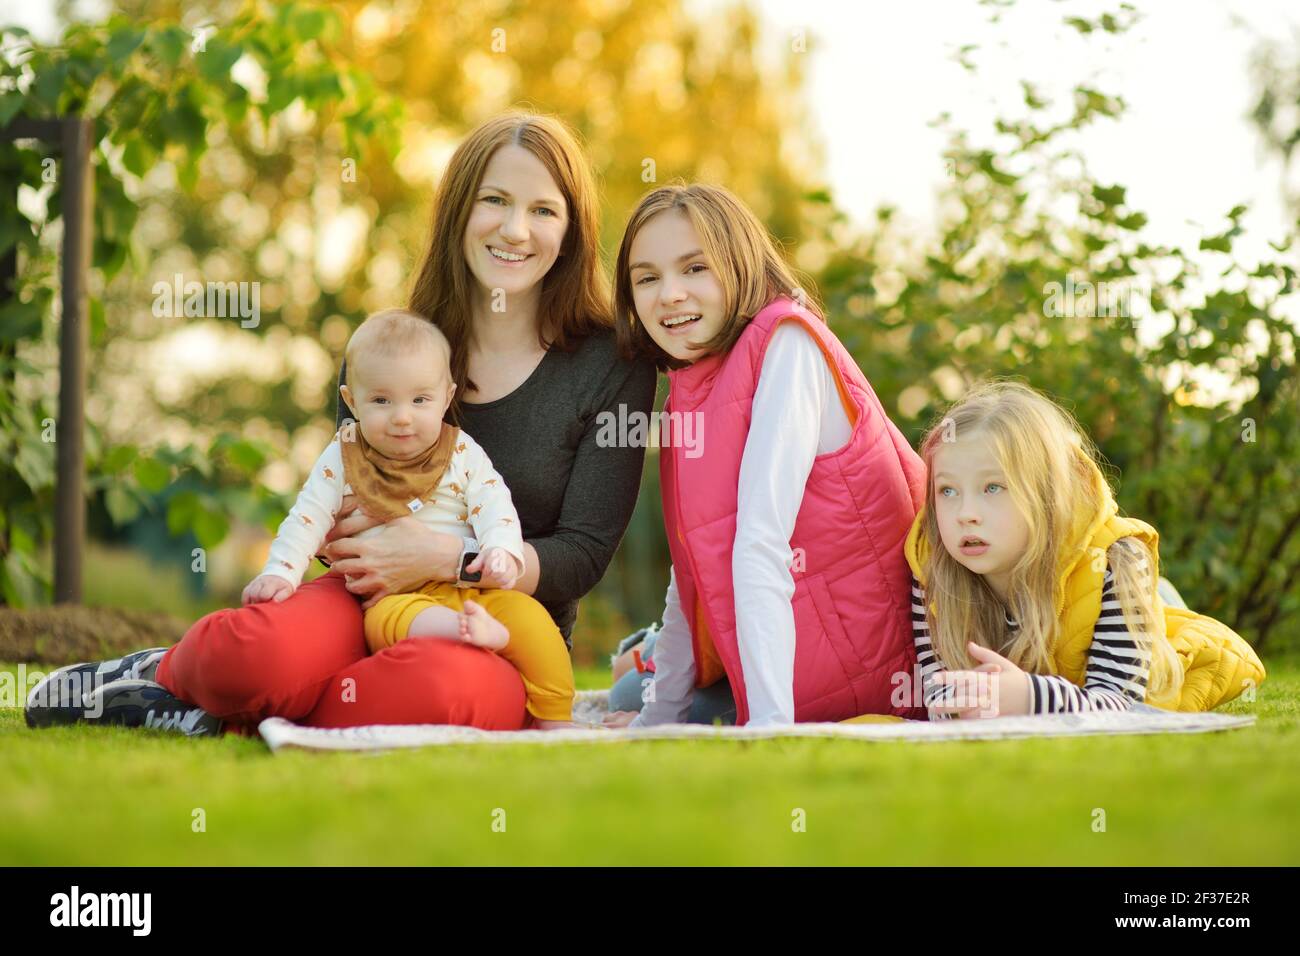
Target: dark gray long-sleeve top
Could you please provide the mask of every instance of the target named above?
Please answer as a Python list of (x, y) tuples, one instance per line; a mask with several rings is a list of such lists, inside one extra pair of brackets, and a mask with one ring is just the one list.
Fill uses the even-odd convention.
[[(657, 371), (648, 360), (629, 362), (619, 356), (612, 330), (589, 335), (571, 354), (553, 348), (520, 386), (504, 398), (481, 404), (462, 402), (460, 426), (483, 447), (508, 486), (520, 518), (524, 539), (536, 549), (541, 572), (534, 596), (548, 610), (570, 647), (579, 598), (591, 590), (603, 575), (627, 528), (639, 491), (645, 447), (601, 447), (597, 440), (605, 411), (624, 421), (636, 411), (648, 416), (653, 407)], [(341, 427), (350, 412), (339, 396), (336, 420)], [(347, 367), (344, 362), (338, 379), (342, 385)]]

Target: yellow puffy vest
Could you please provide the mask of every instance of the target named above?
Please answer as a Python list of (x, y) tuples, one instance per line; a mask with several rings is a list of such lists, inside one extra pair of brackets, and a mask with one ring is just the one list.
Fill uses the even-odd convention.
[[(1118, 515), (1118, 507), (1102, 474), (1093, 466), (1093, 477), (1104, 503), (1095, 515), (1076, 515), (1069, 544), (1064, 548), (1057, 567), (1057, 584), (1054, 597), (1059, 629), (1052, 655), (1055, 672), (1081, 687), (1084, 681), (1088, 651), (1100, 612), (1107, 549), (1121, 537), (1136, 537), (1146, 544), (1155, 562), (1152, 575), (1153, 589), (1158, 575), (1158, 533), (1148, 523)], [(1148, 700), (1151, 705), (1179, 711), (1206, 711), (1235, 698), (1252, 682), (1257, 687), (1265, 677), (1265, 669), (1252, 647), (1229, 627), (1211, 618), (1184, 609), (1167, 607), (1156, 592), (1153, 605), (1163, 610), (1168, 638), (1183, 664), (1184, 680), (1177, 700)], [(917, 516), (904, 545), (911, 570), (923, 587), (927, 586), (923, 572), (928, 556), (928, 546), (922, 535), (924, 509)]]

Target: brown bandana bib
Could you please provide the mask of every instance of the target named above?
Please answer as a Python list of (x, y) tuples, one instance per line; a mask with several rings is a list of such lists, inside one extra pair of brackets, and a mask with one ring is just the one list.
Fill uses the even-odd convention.
[(368, 515), (387, 521), (397, 517), (413, 514), (418, 508), (408, 506), (413, 500), (423, 503), (434, 494), (451, 459), (459, 436), (459, 428), (443, 422), (438, 440), (424, 454), (409, 460), (392, 459), (384, 455), (367, 442), (359, 427), (351, 426), (352, 441), (345, 440), (342, 428), (338, 434), (344, 465), (344, 477), (359, 500), (361, 509)]

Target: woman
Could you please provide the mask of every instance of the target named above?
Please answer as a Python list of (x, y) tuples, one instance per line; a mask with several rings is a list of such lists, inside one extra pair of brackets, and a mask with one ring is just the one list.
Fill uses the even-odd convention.
[[(645, 447), (602, 447), (596, 442), (600, 412), (650, 413), (655, 389), (655, 367), (618, 357), (607, 285), (597, 255), (598, 198), (590, 165), (571, 133), (554, 118), (515, 112), (486, 122), (472, 132), (455, 153), (437, 191), (430, 242), (409, 305), (436, 323), (450, 341), (458, 398), (447, 414), (481, 443), (510, 489), (522, 521), (528, 569), (514, 586), (542, 602), (569, 643), (580, 597), (598, 583), (627, 527), (639, 487)], [(332, 572), (302, 586), (290, 601), (216, 611), (196, 623), (176, 646), (58, 670), (32, 692), (26, 715), (30, 726), (81, 719), (172, 728), (196, 735), (223, 730), (254, 734), (259, 721), (273, 715), (320, 727), (410, 723), (460, 724), (489, 729), (519, 729), (527, 725), (523, 686), (515, 669), (491, 652), (453, 641), (405, 641), (367, 657), (360, 612), (384, 597), (431, 580), (458, 581), (467, 541), (435, 532), (409, 516), (388, 522), (385, 533), (360, 540), (352, 536), (379, 523), (346, 501), (324, 551)], [(83, 703), (69, 689), (90, 681), (101, 686)]]

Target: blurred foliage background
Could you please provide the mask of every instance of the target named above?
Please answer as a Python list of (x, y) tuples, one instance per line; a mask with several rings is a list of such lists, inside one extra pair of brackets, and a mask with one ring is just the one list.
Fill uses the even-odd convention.
[[(1163, 569), (1196, 609), (1220, 617), (1265, 651), (1300, 648), (1300, 397), (1295, 360), (1295, 236), (1277, 241), (1271, 261), (1242, 263), (1234, 253), (1243, 208), (1224, 209), (1222, 226), (1190, 250), (1148, 244), (1122, 183), (1097, 182), (1069, 145), (1071, 133), (1122, 114), (1123, 97), (1081, 82), (1067, 101), (1049, 102), (1026, 77), (1022, 108), (985, 131), (945, 127), (949, 174), (933, 237), (904, 236), (886, 207), (864, 228), (848, 221), (821, 177), (823, 155), (807, 120), (805, 57), (760, 55), (758, 14), (741, 2), (702, 15), (677, 0), (641, 5), (624, 0), (292, 3), (122, 2), (101, 22), (70, 22), (60, 43), (44, 45), (6, 27), (0, 83), (0, 126), (14, 117), (84, 112), (99, 123), (89, 400), (92, 537), (87, 603), (153, 606), (184, 616), (236, 601), (310, 464), (333, 431), (335, 370), (350, 331), (368, 311), (402, 302), (426, 238), (433, 185), (461, 135), (503, 108), (523, 105), (562, 116), (583, 136), (603, 186), (605, 252), (615, 250), (628, 211), (654, 178), (721, 181), (748, 201), (815, 284), (833, 325), (911, 441), (972, 383), (990, 375), (1019, 375), (1072, 408), (1114, 467), (1121, 507), (1161, 530)], [(48, 602), (54, 446), (40, 440), (40, 420), (54, 415), (56, 383), (58, 184), (44, 182), (40, 147), (0, 145), (0, 251), (17, 265), (17, 290), (0, 290), (0, 580), (6, 605)], [(574, 656), (589, 665), (629, 631), (659, 616), (668, 572), (654, 450), (650, 452), (636, 514), (609, 574), (583, 603)], [(1256, 120), (1263, 143), (1288, 159), (1300, 137), (1300, 51), (1274, 45), (1258, 55)], [(261, 282), (262, 323), (155, 316), (153, 285), (185, 279)], [(1112, 14), (1066, 21), (1082, 34), (1124, 32), (1140, 14), (1123, 3)], [(194, 547), (208, 549), (205, 573), (192, 572)], [(1068, 292), (1086, 282), (1112, 296)]]

